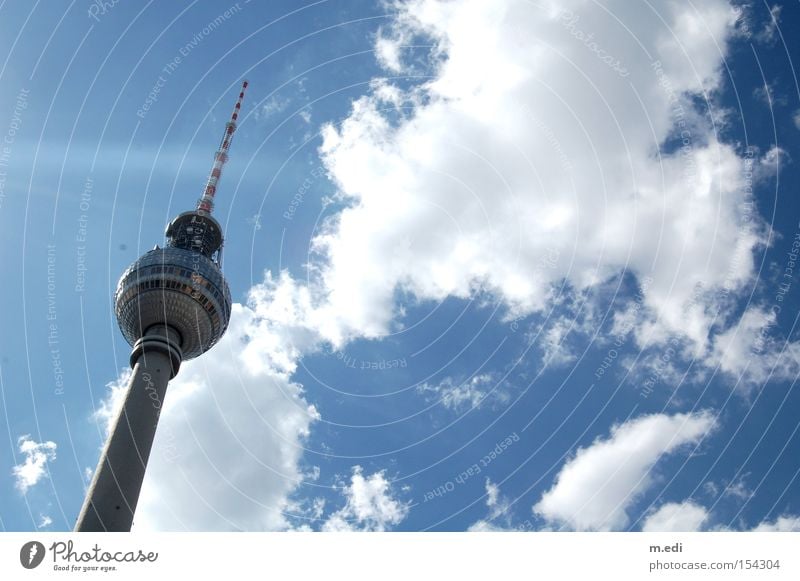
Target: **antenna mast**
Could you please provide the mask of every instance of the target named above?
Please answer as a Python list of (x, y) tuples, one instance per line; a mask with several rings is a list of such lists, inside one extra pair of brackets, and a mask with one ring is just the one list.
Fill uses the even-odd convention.
[(248, 81), (244, 80), (236, 103), (230, 119), (227, 124), (221, 141), (218, 149), (215, 154), (214, 163), (202, 196), (199, 200), (196, 209), (201, 212), (211, 213), (213, 209), (213, 202), (218, 183), (221, 177), (223, 168), (228, 158), (228, 153), (233, 135), (237, 127), (237, 121), (245, 91), (248, 85)]

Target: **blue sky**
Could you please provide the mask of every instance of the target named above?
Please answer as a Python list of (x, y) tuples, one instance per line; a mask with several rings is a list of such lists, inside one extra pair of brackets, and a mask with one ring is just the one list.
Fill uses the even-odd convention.
[(662, 2), (634, 7), (627, 2), (442, 1), (262, 3), (64, 3), (63, 8), (11, 1), (0, 4), (0, 202), (3, 318), (0, 351), (4, 444), (0, 445), (0, 529), (5, 530), (72, 530), (124, 381), (130, 351), (114, 320), (112, 297), (119, 275), (138, 255), (162, 242), (165, 224), (197, 201), (242, 78), (251, 81), (214, 212), (225, 228), (224, 270), (237, 306), (226, 338), (205, 356), (185, 364), (170, 386), (134, 526), (137, 530), (800, 530), (800, 425), (797, 252), (800, 245), (797, 161), (800, 157), (800, 93), (796, 73), (798, 9), (791, 3)]

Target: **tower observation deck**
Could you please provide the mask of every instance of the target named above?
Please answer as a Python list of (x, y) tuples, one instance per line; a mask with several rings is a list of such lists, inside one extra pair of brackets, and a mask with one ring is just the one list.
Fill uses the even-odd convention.
[(166, 230), (166, 246), (148, 251), (127, 268), (120, 278), (115, 294), (115, 312), (122, 334), (132, 347), (130, 363), (133, 370), (122, 408), (112, 427), (75, 527), (76, 531), (130, 531), (168, 382), (177, 374), (182, 361), (197, 357), (215, 345), (227, 329), (232, 305), (230, 290), (221, 270), (221, 258), (224, 239), (221, 226), (212, 215), (214, 197), (228, 154), (248, 82), (244, 81), (232, 114), (227, 124), (203, 193), (194, 210), (181, 213), (170, 222)]

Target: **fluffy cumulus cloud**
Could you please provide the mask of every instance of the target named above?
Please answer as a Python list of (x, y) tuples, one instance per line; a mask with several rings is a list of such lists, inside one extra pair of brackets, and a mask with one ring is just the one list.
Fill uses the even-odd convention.
[(759, 532), (800, 532), (800, 516), (788, 514), (780, 516), (772, 521), (765, 520), (753, 527), (731, 528), (723, 525), (709, 526), (712, 517), (711, 510), (691, 500), (680, 502), (666, 503), (653, 512), (643, 521), (642, 530), (646, 532), (691, 532), (704, 530), (725, 531), (737, 530)]
[(575, 530), (617, 530), (625, 528), (629, 523), (627, 510), (653, 483), (653, 467), (663, 455), (673, 453), (688, 445), (697, 445), (714, 426), (714, 418), (708, 412), (672, 415), (658, 414), (643, 416), (614, 427), (608, 439), (598, 439), (589, 447), (581, 449), (562, 468), (552, 488), (546, 492), (534, 507), (534, 512), (549, 522)]
[(351, 476), (350, 483), (343, 488), (343, 493), (346, 499), (346, 505), (329, 516), (322, 527), (323, 531), (383, 531), (403, 521), (409, 512), (409, 505), (395, 498), (392, 490), (392, 486), (384, 471), (377, 472), (365, 478), (361, 466), (355, 466)]
[(789, 515), (779, 517), (772, 522), (766, 521), (761, 523), (752, 530), (756, 532), (800, 532), (800, 516)]
[(666, 503), (647, 517), (642, 526), (642, 530), (646, 532), (692, 532), (701, 530), (702, 525), (707, 521), (709, 515), (705, 508), (691, 501), (685, 501), (681, 503)]
[[(575, 296), (628, 273), (647, 283), (633, 332), (640, 346), (658, 346), (673, 341), (683, 354), (716, 366), (715, 333), (735, 327), (732, 299), (754, 282), (754, 252), (767, 243), (767, 229), (751, 203), (752, 184), (764, 176), (762, 159), (718, 140), (714, 96), (721, 87), (726, 46), (735, 34), (736, 16), (724, 0), (689, 5), (679, 2), (634, 5), (619, 0), (601, 5), (583, 0), (561, 2), (397, 0), (395, 23), (381, 31), (377, 44), (379, 59), (390, 72), (404, 69), (405, 46), (422, 37), (434, 45), (429, 57), (435, 74), (429, 81), (410, 89), (379, 79), (341, 123), (324, 126), (321, 154), (346, 208), (331, 218), (314, 243), (321, 257), (318, 276), (320, 332), (335, 344), (351, 337), (378, 337), (387, 332), (396, 313), (393, 297), (399, 288), (423, 300), (473, 296), (486, 290), (505, 303), (509, 318), (541, 311), (558, 303), (555, 290), (564, 281)], [(562, 345), (566, 327), (551, 328), (547, 344)], [(548, 359), (570, 361), (570, 352), (555, 350)]]
[[(640, 529), (645, 532), (693, 532), (709, 530), (714, 531), (795, 532), (800, 531), (800, 515), (784, 514), (770, 521), (766, 519), (753, 527), (748, 527), (743, 523), (737, 528), (718, 524), (711, 525), (715, 519), (711, 509), (692, 500), (684, 500), (680, 502), (667, 502), (645, 515)], [(501, 494), (498, 486), (487, 478), (486, 483), (486, 505), (489, 510), (487, 516), (475, 522), (467, 529), (474, 532), (534, 531), (533, 524), (529, 521), (514, 524), (509, 510), (510, 504)], [(535, 528), (543, 532), (557, 530), (564, 523), (562, 519), (557, 518)], [(630, 505), (636, 498), (625, 498), (620, 505)], [(648, 480), (640, 484), (641, 489), (646, 489), (652, 480)], [(628, 520), (624, 516), (619, 522)]]
[[(289, 498), (303, 478), (301, 463), (304, 441), (319, 413), (304, 398), (302, 387), (290, 378), (302, 349), (311, 349), (305, 330), (293, 323), (284, 323), (291, 315), (294, 287), (268, 276), (264, 283), (253, 288), (248, 305), (235, 304), (229, 328), (221, 342), (201, 358), (183, 364), (178, 376), (170, 383), (136, 514), (134, 530), (283, 530), (291, 525), (286, 513), (291, 504)], [(108, 421), (117, 411), (128, 376), (126, 372), (111, 388), (110, 396), (101, 410), (101, 419)]]
[(57, 444), (51, 441), (37, 442), (28, 435), (23, 435), (17, 439), (18, 450), (23, 456), (23, 461), (12, 469), (16, 487), (20, 492), (25, 493), (34, 486), (48, 474), (47, 463), (55, 461), (56, 457)]

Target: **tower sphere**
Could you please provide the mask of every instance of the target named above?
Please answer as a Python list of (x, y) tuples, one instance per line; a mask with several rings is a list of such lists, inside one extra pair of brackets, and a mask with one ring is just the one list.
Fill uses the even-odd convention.
[(178, 215), (167, 228), (167, 247), (154, 249), (144, 254), (125, 271), (119, 281), (115, 295), (115, 311), (120, 328), (125, 338), (132, 346), (154, 325), (168, 325), (180, 334), (183, 359), (187, 360), (198, 356), (212, 347), (222, 337), (229, 323), (232, 302), (229, 288), (219, 267), (219, 253), (222, 242), (222, 231), (217, 221), (209, 213), (195, 210)]

